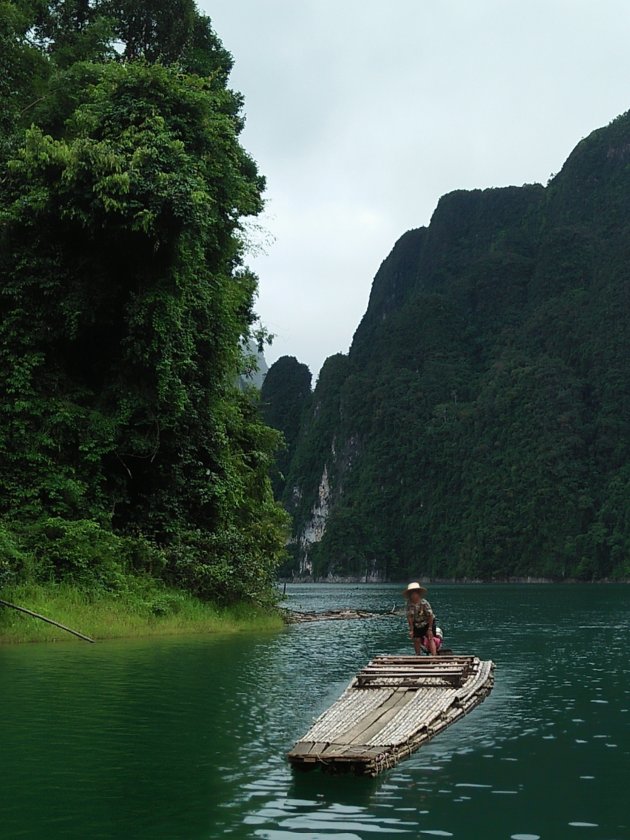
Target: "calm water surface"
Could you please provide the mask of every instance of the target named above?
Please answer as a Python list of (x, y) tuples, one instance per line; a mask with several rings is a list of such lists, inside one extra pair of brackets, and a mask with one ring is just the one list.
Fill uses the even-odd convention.
[[(403, 763), (374, 780), (311, 773), (293, 775), (283, 754), (345, 687), (352, 675), (376, 652), (410, 652), (402, 618), (324, 623), (292, 627), (275, 634), (176, 639), (4, 647), (0, 651), (0, 839), (77, 840), (120, 838), (161, 840), (231, 838), (347, 840), (382, 837), (543, 840), (623, 840), (630, 837), (630, 587), (493, 587), (435, 586), (429, 596), (454, 650), (492, 658), (497, 664), (495, 691), (483, 705)], [(346, 606), (388, 609), (399, 597), (399, 587), (379, 586), (289, 586), (289, 606), (315, 609)]]

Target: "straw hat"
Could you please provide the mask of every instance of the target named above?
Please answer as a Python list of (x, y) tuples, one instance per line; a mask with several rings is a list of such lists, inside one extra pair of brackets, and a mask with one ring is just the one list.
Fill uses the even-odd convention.
[(410, 593), (414, 591), (419, 590), (421, 595), (425, 595), (429, 591), (425, 587), (421, 586), (419, 582), (410, 582), (403, 592), (405, 597), (409, 597)]

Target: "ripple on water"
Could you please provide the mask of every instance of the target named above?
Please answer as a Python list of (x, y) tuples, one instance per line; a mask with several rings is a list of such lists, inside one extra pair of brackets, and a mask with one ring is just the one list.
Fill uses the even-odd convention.
[[(309, 832), (308, 835), (309, 840), (361, 840), (359, 835), (353, 833), (349, 834), (344, 832), (337, 832), (333, 834), (328, 833)], [(261, 840), (287, 840), (287, 838), (294, 838), (295, 834), (293, 831), (275, 830), (264, 829), (266, 830), (255, 830), (254, 835)]]
[(454, 786), (457, 788), (467, 788), (488, 789), (492, 787), (492, 786), (488, 784), (470, 783), (458, 783)]
[[(468, 644), (498, 660), (496, 690), (478, 710), (424, 747), (420, 753), (377, 780), (291, 774), (283, 755), (318, 715), (334, 701), (356, 671), (375, 651), (407, 652), (404, 636), (395, 621), (314, 623), (266, 637), (219, 641), (200, 639), (103, 644), (97, 647), (52, 646), (0, 651), (0, 726), (2, 797), (12, 804), (3, 810), (2, 837), (51, 837), (49, 826), (69, 840), (113, 836), (149, 840), (207, 836), (209, 820), (220, 836), (251, 836), (260, 840), (367, 840), (378, 837), (536, 840), (563, 837), (620, 838), (628, 816), (618, 794), (623, 777), (630, 704), (630, 663), (623, 667), (630, 636), (630, 589), (626, 588), (615, 607), (605, 587), (583, 597), (581, 589), (505, 589), (505, 600), (494, 588), (441, 588), (437, 596), (455, 646)], [(311, 586), (291, 590), (304, 609), (350, 606), (385, 609), (399, 596), (398, 588)], [(594, 627), (602, 613), (619, 622), (619, 632), (603, 650), (576, 628), (582, 613)], [(518, 619), (520, 602), (527, 612), (554, 613), (554, 632), (540, 636), (537, 619), (525, 633)], [(540, 767), (564, 784), (563, 796), (541, 776)], [(571, 813), (601, 819), (600, 824), (568, 820)], [(560, 828), (551, 837), (541, 827), (558, 821)], [(578, 775), (590, 766), (598, 768), (597, 776)], [(139, 788), (130, 805), (126, 791)], [(494, 629), (490, 639), (484, 624), (489, 621)], [(36, 746), (26, 757), (24, 744)], [(35, 796), (46, 805), (33, 808)]]

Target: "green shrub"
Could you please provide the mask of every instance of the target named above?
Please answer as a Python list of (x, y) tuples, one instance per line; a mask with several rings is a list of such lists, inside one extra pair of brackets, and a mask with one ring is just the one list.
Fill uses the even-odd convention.
[(41, 521), (30, 533), (32, 541), (31, 547), (36, 561), (40, 579), (70, 580), (86, 589), (95, 588), (118, 590), (125, 588), (125, 571), (126, 541), (91, 520), (68, 521), (57, 517), (51, 517)]
[(0, 587), (10, 583), (17, 575), (25, 562), (25, 557), (18, 544), (15, 536), (4, 523), (0, 523)]
[(257, 542), (254, 535), (232, 528), (210, 534), (198, 531), (186, 533), (168, 552), (171, 576), (176, 584), (190, 590), (199, 597), (226, 604), (244, 600), (254, 600), (267, 603), (272, 595), (272, 583), (275, 577), (276, 557), (265, 549), (265, 545)]

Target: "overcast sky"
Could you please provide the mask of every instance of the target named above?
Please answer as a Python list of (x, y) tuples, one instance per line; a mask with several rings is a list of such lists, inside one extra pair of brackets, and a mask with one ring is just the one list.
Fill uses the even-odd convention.
[(231, 85), (244, 94), (247, 124), (242, 141), (267, 178), (267, 212), (260, 221), (266, 233), (252, 232), (267, 251), (248, 260), (260, 277), (259, 315), (277, 337), (266, 355), (270, 363), (283, 354), (295, 355), (317, 373), (326, 356), (347, 349), (366, 306), (373, 276), (398, 237), (407, 229), (427, 224), (440, 196), (450, 190), (548, 181), (581, 138), (630, 108), (630, 2), (624, 0), (292, 0), (200, 0), (235, 62)]

